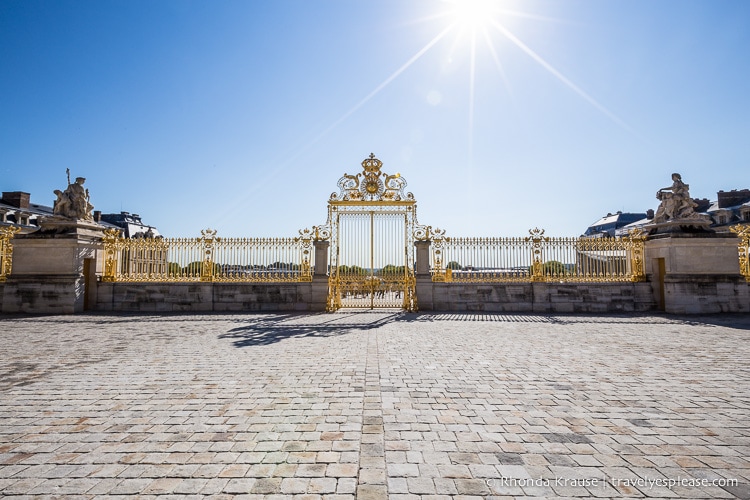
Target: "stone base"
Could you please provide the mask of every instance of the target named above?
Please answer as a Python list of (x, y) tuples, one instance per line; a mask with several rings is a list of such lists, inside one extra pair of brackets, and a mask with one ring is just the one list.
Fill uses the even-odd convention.
[(418, 295), (420, 311), (501, 312), (567, 313), (618, 313), (651, 311), (657, 307), (649, 283), (463, 283), (459, 282), (422, 284), (421, 289), (418, 282)]
[(658, 235), (667, 234), (671, 235), (678, 234), (709, 234), (714, 233), (714, 229), (710, 228), (711, 220), (706, 218), (697, 218), (669, 220), (664, 222), (647, 224), (642, 229), (649, 235)]
[(434, 310), (434, 300), (433, 291), (434, 287), (430, 274), (419, 276), (417, 276), (415, 281), (415, 292), (417, 300), (417, 307), (418, 311), (430, 311)]
[(736, 313), (743, 313), (750, 312), (750, 286), (743, 277), (735, 277), (724, 275), (673, 275), (665, 275), (664, 284), (664, 312), (675, 314), (706, 314), (731, 312)]
[(63, 275), (56, 274), (52, 275), (17, 276), (9, 278), (4, 285), (2, 305), (2, 313), (59, 314), (73, 314), (84, 310), (85, 297), (84, 293), (85, 285), (83, 275), (75, 274)]
[(87, 307), (93, 308), (96, 301), (96, 274), (101, 271), (102, 244), (101, 239), (103, 227), (96, 224), (52, 218), (41, 225), (40, 231), (16, 236), (13, 241), (13, 260), (12, 271), (6, 282), (2, 312), (46, 313), (75, 313), (84, 311)]
[(328, 277), (323, 275), (324, 276), (314, 276), (311, 285), (311, 296), (310, 311), (321, 312), (325, 311), (328, 301), (329, 288)]
[(649, 237), (645, 244), (644, 257), (647, 276), (657, 274), (656, 259), (664, 259), (664, 269), (667, 274), (699, 274), (740, 276), (738, 245), (738, 240), (734, 234), (728, 233), (672, 233)]
[(102, 238), (105, 227), (93, 221), (80, 220), (73, 220), (57, 216), (43, 217), (40, 222), (40, 229), (34, 233), (30, 233), (25, 237), (38, 238), (45, 238), (54, 237), (60, 235), (69, 235), (85, 236), (97, 238)]
[(646, 241), (644, 253), (646, 272), (659, 308), (665, 312), (679, 314), (703, 314), (725, 312), (745, 312), (749, 310), (748, 284), (740, 274), (738, 246), (738, 239), (731, 233), (675, 233), (652, 236)]
[[(68, 274), (82, 274), (84, 270), (84, 260), (98, 257), (97, 253), (103, 246), (99, 237), (86, 234), (80, 234), (77, 229), (75, 232), (61, 233), (42, 233), (38, 232), (17, 236), (13, 241), (13, 263), (11, 276)], [(96, 269), (101, 272), (101, 265)]]
[(236, 283), (204, 282), (156, 283), (98, 282), (98, 287), (96, 309), (102, 311), (125, 312), (242, 312), (314, 311), (320, 309), (312, 309), (312, 293), (313, 283), (308, 282), (294, 283)]

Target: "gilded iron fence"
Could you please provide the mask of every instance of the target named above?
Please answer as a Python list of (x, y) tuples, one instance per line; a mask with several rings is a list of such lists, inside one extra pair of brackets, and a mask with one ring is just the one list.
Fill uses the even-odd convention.
[(436, 230), (431, 233), (431, 271), (433, 281), (472, 282), (525, 282), (538, 281), (561, 282), (628, 282), (645, 281), (645, 274), (643, 257), (645, 236), (638, 230), (623, 238), (573, 238), (544, 236), (544, 230), (537, 229), (529, 231), (530, 235), (526, 237), (500, 237), (474, 238), (446, 237), (444, 231)]
[(11, 240), (21, 230), (14, 226), (5, 226), (0, 228), (0, 282), (4, 282), (11, 273), (13, 248)]
[(199, 238), (122, 238), (117, 230), (106, 230), (104, 240), (105, 262), (103, 281), (160, 282), (201, 281), (236, 282), (303, 282), (312, 280), (312, 248), (313, 234), (308, 229), (300, 231), (300, 236), (293, 238), (218, 238), (216, 230), (202, 230)]
[(729, 229), (737, 235), (739, 239), (738, 247), (740, 271), (747, 281), (750, 282), (750, 226), (737, 224)]

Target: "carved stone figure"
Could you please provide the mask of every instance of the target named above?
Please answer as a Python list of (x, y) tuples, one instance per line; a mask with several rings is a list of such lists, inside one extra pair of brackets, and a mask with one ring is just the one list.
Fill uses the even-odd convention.
[(76, 178), (75, 183), (70, 183), (70, 169), (65, 169), (68, 176), (68, 186), (64, 192), (59, 190), (54, 191), (57, 197), (53, 209), (53, 214), (70, 219), (93, 221), (93, 217), (92, 212), (94, 207), (90, 202), (89, 190), (84, 187), (85, 178), (81, 177)]
[(702, 218), (694, 209), (698, 206), (692, 199), (689, 194), (689, 185), (683, 182), (679, 173), (672, 173), (673, 185), (660, 189), (656, 194), (656, 198), (661, 202), (654, 217), (653, 223), (659, 223), (672, 220)]

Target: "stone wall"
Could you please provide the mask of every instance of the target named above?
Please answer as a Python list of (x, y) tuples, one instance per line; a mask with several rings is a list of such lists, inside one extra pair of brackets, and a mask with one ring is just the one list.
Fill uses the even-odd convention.
[[(419, 310), (425, 311), (545, 312), (550, 313), (640, 312), (657, 309), (649, 283), (516, 283), (479, 284), (475, 283), (428, 283), (422, 284), (418, 290)], [(143, 283), (103, 283), (98, 283), (96, 310), (123, 312), (208, 312), (231, 311), (243, 312), (262, 311), (321, 311), (325, 309), (327, 283), (320, 283), (316, 293), (312, 283)]]
[[(437, 283), (422, 281), (417, 288), (420, 311), (579, 313), (608, 313), (653, 311), (659, 308), (650, 282), (638, 283)], [(314, 283), (102, 283), (97, 284), (94, 310), (119, 312), (306, 311), (324, 311), (327, 294), (327, 280)], [(750, 312), (750, 283), (740, 279), (706, 275), (702, 277), (670, 275), (666, 277), (664, 284), (669, 306), (666, 312), (678, 314), (736, 312)], [(0, 284), (0, 310), (8, 313), (73, 314), (69, 295), (75, 288), (70, 283), (53, 280), (25, 281)], [(47, 297), (42, 308), (33, 302), (38, 297)]]
[(665, 312), (675, 314), (704, 314), (734, 312), (750, 312), (750, 286), (744, 278), (724, 275), (691, 275), (667, 274), (664, 280)]
[[(586, 313), (639, 312), (653, 310), (657, 307), (650, 284), (646, 283), (491, 283), (487, 284), (450, 282), (444, 283), (423, 284), (417, 291), (420, 311), (445, 311), (527, 312)], [(431, 285), (431, 291), (423, 290)]]
[(83, 311), (83, 297), (85, 285), (84, 277), (79, 275), (49, 275), (21, 276), (8, 279), (3, 287), (2, 313), (55, 314), (71, 314)]
[(315, 311), (325, 307), (325, 302), (321, 305), (312, 301), (312, 283), (223, 283), (199, 282), (177, 283), (112, 283), (100, 282), (98, 285), (96, 310), (122, 312), (193, 312), (246, 311)]

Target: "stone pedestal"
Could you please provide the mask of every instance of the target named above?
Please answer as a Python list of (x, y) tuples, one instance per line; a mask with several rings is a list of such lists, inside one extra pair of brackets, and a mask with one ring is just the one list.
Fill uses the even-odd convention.
[(315, 255), (314, 272), (311, 287), (311, 294), (310, 311), (325, 311), (327, 305), (329, 290), (328, 271), (329, 241), (318, 240), (313, 242), (315, 250)]
[(738, 240), (733, 234), (711, 233), (669, 233), (650, 237), (645, 243), (645, 256), (646, 272), (652, 287), (655, 299), (661, 310), (668, 313), (685, 314), (697, 314), (727, 312), (750, 312), (750, 293), (748, 284), (740, 273), (738, 253)]
[(14, 247), (12, 272), (5, 285), (1, 311), (8, 313), (70, 314), (94, 308), (96, 304), (96, 279), (102, 268), (101, 258), (103, 246), (101, 240), (103, 227), (89, 222), (64, 220), (55, 218), (42, 223), (40, 230), (34, 233), (19, 235), (13, 240)]
[(434, 310), (433, 290), (433, 284), (430, 272), (430, 240), (415, 241), (415, 248), (416, 252), (415, 261), (415, 291), (418, 309), (422, 311), (430, 311)]
[(657, 223), (651, 223), (644, 227), (648, 234), (653, 236), (660, 235), (682, 235), (686, 234), (695, 235), (704, 235), (713, 234), (714, 230), (711, 227), (711, 219), (707, 216), (700, 214), (695, 214), (693, 217), (673, 220)]

